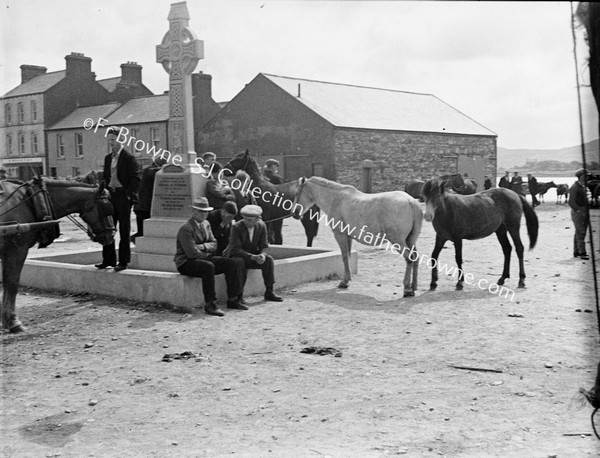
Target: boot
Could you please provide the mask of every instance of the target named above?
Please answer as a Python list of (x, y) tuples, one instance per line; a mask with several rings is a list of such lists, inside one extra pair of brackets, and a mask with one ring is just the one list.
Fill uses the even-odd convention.
[(264, 295), (264, 299), (267, 301), (281, 302), (283, 301), (283, 297), (278, 296), (274, 293), (272, 288), (267, 288), (267, 289)]
[(224, 316), (224, 312), (218, 308), (214, 301), (207, 301), (205, 305), (204, 310), (206, 314), (215, 316), (222, 317)]
[(244, 310), (248, 310), (248, 307), (240, 302), (238, 299), (229, 299), (227, 302), (227, 308), (231, 309)]

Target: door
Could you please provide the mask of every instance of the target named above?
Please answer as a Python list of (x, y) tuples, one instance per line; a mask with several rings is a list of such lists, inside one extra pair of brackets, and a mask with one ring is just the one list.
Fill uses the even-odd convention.
[(461, 174), (464, 177), (470, 178), (476, 181), (477, 185), (477, 192), (484, 191), (485, 167), (485, 159), (481, 156), (472, 156), (460, 155), (457, 159), (457, 173)]

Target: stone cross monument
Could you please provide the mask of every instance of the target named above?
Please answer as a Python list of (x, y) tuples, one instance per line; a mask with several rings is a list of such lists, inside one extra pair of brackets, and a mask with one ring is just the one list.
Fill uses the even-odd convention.
[(185, 2), (179, 2), (172, 4), (168, 17), (170, 26), (161, 43), (156, 48), (157, 60), (169, 74), (169, 97), (170, 115), (168, 125), (168, 141), (167, 150), (171, 153), (170, 157), (162, 156), (170, 161), (156, 174), (152, 201), (151, 218), (144, 222), (144, 236), (136, 240), (136, 247), (132, 254), (132, 269), (175, 271), (173, 260), (177, 232), (182, 223), (191, 217), (191, 203), (195, 197), (204, 195), (206, 180), (205, 171), (199, 167), (194, 148), (194, 139), (191, 74), (204, 54), (202, 41), (197, 39), (188, 26), (190, 16)]
[(172, 4), (168, 17), (170, 25), (169, 31), (165, 35), (161, 44), (156, 47), (157, 62), (161, 64), (169, 76), (170, 115), (168, 125), (168, 150), (175, 155), (182, 157), (189, 165), (195, 161), (194, 145), (191, 75), (198, 63), (204, 56), (203, 41), (196, 38), (195, 34), (188, 26), (190, 17), (187, 8), (186, 1)]

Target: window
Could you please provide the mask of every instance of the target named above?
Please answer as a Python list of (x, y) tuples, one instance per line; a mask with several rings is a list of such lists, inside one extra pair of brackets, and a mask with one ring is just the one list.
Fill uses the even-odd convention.
[(18, 116), (18, 122), (20, 123), (24, 123), (25, 118), (24, 111), (23, 103), (21, 102), (19, 102), (17, 106)]
[(37, 121), (37, 104), (35, 100), (32, 100), (31, 103), (31, 109), (32, 121)]
[(18, 146), (19, 154), (21, 155), (25, 155), (25, 136), (22, 134), (18, 134)]
[(64, 158), (64, 147), (63, 136), (62, 134), (58, 134), (57, 137), (57, 156), (60, 158)]
[(6, 138), (6, 141), (7, 155), (12, 155), (12, 135), (8, 134)]
[(80, 168), (76, 167), (72, 167), (72, 176), (74, 177), (76, 177), (80, 176)]
[(57, 178), (57, 168), (55, 167), (50, 167), (50, 176), (53, 178)]
[(12, 124), (12, 112), (11, 105), (7, 103), (5, 106), (5, 121), (6, 125), (8, 125)]
[(83, 155), (83, 136), (79, 133), (75, 133), (76, 156), (77, 157), (82, 157)]
[(151, 145), (158, 146), (159, 141), (160, 143), (160, 138), (157, 137), (157, 129), (153, 127), (154, 128), (150, 128), (150, 141)]
[(37, 155), (38, 153), (38, 144), (37, 135), (36, 133), (32, 133), (31, 136), (31, 154), (33, 155)]

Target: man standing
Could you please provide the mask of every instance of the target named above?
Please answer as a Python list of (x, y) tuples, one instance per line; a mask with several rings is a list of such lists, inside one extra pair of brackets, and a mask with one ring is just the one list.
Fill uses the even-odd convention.
[(484, 184), (484, 190), (487, 190), (492, 188), (492, 183), (490, 177), (486, 175), (485, 177)]
[(569, 198), (568, 203), (571, 208), (571, 217), (575, 227), (574, 244), (574, 249), (573, 256), (585, 260), (589, 259), (586, 250), (585, 240), (588, 224), (588, 219), (589, 215), (587, 205), (587, 189), (585, 185), (585, 169), (579, 169), (576, 173), (577, 181), (573, 184), (569, 190)]
[(238, 212), (238, 208), (235, 202), (227, 201), (224, 204), (222, 209), (215, 209), (209, 213), (207, 219), (210, 223), (212, 232), (216, 239), (217, 243), (217, 249), (215, 253), (216, 256), (222, 256), (222, 254), (229, 244), (231, 232), (232, 224)]
[(528, 178), (528, 185), (529, 191), (532, 197), (532, 203), (533, 207), (539, 206), (539, 202), (536, 196), (538, 192), (538, 184), (537, 179), (531, 174), (533, 173), (529, 173), (527, 174)]
[(519, 172), (515, 171), (513, 174), (513, 177), (510, 183), (510, 189), (511, 189), (518, 194), (524, 196), (523, 184), (523, 180), (521, 176), (519, 176)]
[(176, 245), (177, 249), (174, 259), (178, 271), (183, 275), (202, 278), (203, 291), (205, 302), (204, 310), (206, 314), (223, 317), (224, 313), (215, 303), (216, 299), (215, 284), (215, 275), (224, 273), (227, 285), (227, 292), (228, 296), (227, 307), (231, 309), (248, 310), (248, 307), (239, 302), (243, 291), (243, 280), (245, 280), (245, 273), (244, 260), (237, 258), (231, 259), (214, 255), (217, 249), (217, 242), (211, 230), (210, 223), (206, 220), (208, 214), (213, 208), (209, 206), (208, 201), (205, 197), (194, 199), (192, 206), (192, 217), (178, 230)]
[[(243, 219), (233, 224), (229, 245), (225, 251), (226, 255), (230, 257), (243, 259), (246, 269), (261, 269), (264, 283), (266, 288), (264, 296), (265, 300), (270, 301), (280, 302), (284, 300), (273, 292), (273, 286), (275, 282), (274, 273), (274, 260), (268, 253), (267, 230), (265, 223), (259, 218), (262, 214), (262, 209), (256, 205), (247, 205), (240, 210)], [(244, 271), (243, 283), (245, 284), (246, 278), (246, 271)]]
[(276, 185), (283, 183), (283, 179), (278, 175), (278, 168), (280, 164), (278, 160), (272, 159), (268, 159), (265, 163), (264, 175), (267, 180)]
[(151, 211), (154, 183), (156, 174), (167, 161), (167, 160), (160, 156), (154, 159), (151, 165), (145, 168), (142, 173), (139, 191), (139, 201), (135, 204), (134, 209), (136, 216), (137, 228), (137, 232), (131, 236), (131, 241), (135, 243), (135, 237), (143, 237), (144, 233), (143, 224), (144, 226), (144, 220), (149, 219), (151, 215)]
[(219, 209), (221, 209), (226, 201), (235, 201), (236, 197), (233, 191), (229, 186), (225, 185), (220, 181), (219, 176), (222, 167), (218, 162), (214, 162), (211, 166), (211, 178), (207, 179), (205, 193), (210, 206)]
[(114, 222), (118, 226), (120, 238), (119, 245), (118, 265), (114, 241), (109, 245), (103, 246), (102, 262), (94, 266), (99, 269), (103, 269), (114, 265), (117, 272), (126, 269), (130, 259), (130, 222), (132, 205), (138, 201), (138, 189), (140, 182), (139, 167), (136, 158), (117, 141), (120, 130), (116, 127), (109, 127), (107, 134), (108, 142), (111, 152), (105, 156), (102, 186), (108, 189), (114, 210)]
[(499, 181), (498, 187), (510, 189), (511, 188), (510, 183), (509, 176), (510, 172), (506, 170), (505, 174)]

